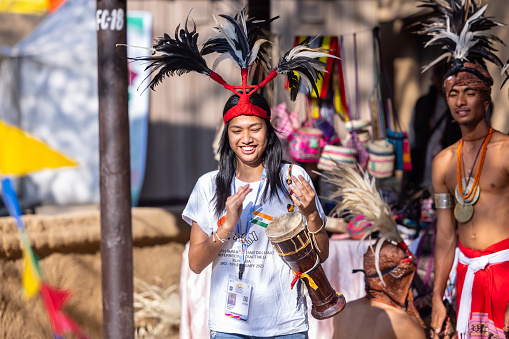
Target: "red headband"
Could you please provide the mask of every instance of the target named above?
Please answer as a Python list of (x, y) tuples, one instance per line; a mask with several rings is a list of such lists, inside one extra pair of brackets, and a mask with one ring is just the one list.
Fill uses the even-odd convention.
[[(260, 89), (277, 76), (277, 72), (275, 69), (270, 72), (266, 79), (257, 85), (247, 85), (248, 70), (244, 68), (241, 69), (242, 81), (242, 86), (231, 86), (218, 74), (214, 72), (210, 72), (210, 78), (224, 86), (224, 88), (231, 91), (239, 96), (239, 100), (238, 104), (227, 111), (223, 118), (225, 124), (232, 119), (241, 115), (252, 115), (260, 117), (264, 119), (270, 119), (268, 113), (263, 109), (251, 103), (249, 98), (251, 94), (256, 92), (256, 90)], [(239, 93), (237, 89), (243, 90)], [(251, 91), (248, 92), (249, 88)]]

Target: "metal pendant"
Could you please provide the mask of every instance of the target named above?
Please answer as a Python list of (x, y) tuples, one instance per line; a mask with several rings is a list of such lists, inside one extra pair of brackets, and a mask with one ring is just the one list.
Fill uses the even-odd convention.
[[(457, 184), (455, 191), (455, 196), (456, 200), (460, 203), (464, 202), (467, 204), (471, 204), (471, 205), (475, 204), (478, 200), (480, 194), (480, 190), (479, 186), (476, 187), (475, 192), (471, 195), (470, 199), (464, 200), (463, 199), (462, 195), (460, 194), (458, 185)], [(469, 192), (476, 182), (475, 178), (470, 178), (468, 186), (466, 186), (467, 178), (462, 178), (462, 185), (464, 189), (465, 193), (465, 194)]]
[(473, 205), (469, 204), (467, 204), (457, 203), (454, 210), (454, 215), (457, 221), (462, 223), (466, 223), (467, 222), (472, 218), (474, 210)]

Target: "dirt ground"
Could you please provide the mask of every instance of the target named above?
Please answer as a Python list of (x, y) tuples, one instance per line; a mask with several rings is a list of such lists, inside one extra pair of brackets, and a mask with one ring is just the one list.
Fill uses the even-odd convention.
[[(64, 309), (65, 313), (78, 323), (90, 338), (102, 338), (102, 312), (100, 240), (99, 211), (50, 216), (28, 216), (25, 220), (27, 232), (35, 252), (40, 258), (41, 271), (46, 282), (55, 287), (71, 290), (72, 294)], [(184, 245), (189, 236), (187, 227), (181, 223), (180, 217), (160, 209), (134, 209), (133, 214), (133, 276), (151, 285), (157, 286), (163, 290), (173, 286), (177, 294)], [(16, 244), (16, 230), (10, 218), (0, 218), (0, 339), (53, 338), (48, 320), (41, 300), (39, 296), (26, 300), (23, 295), (21, 276), (24, 263), (20, 257), (19, 236)], [(174, 305), (171, 330), (164, 338), (178, 339), (179, 312), (180, 305)], [(80, 235), (83, 241), (78, 240), (76, 234)]]

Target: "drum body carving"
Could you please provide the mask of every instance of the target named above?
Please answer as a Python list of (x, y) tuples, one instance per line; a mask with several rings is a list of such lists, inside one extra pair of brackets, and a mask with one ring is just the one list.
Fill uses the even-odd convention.
[(303, 280), (307, 288), (312, 304), (311, 315), (318, 320), (329, 318), (339, 313), (344, 307), (346, 303), (344, 296), (340, 293), (335, 291), (331, 286), (320, 263), (318, 255), (312, 244), (309, 234), (305, 226), (304, 219), (300, 213), (296, 212), (290, 212), (274, 219), (267, 227), (266, 234), (275, 249), (283, 260), (295, 273), (300, 272), (300, 279)]

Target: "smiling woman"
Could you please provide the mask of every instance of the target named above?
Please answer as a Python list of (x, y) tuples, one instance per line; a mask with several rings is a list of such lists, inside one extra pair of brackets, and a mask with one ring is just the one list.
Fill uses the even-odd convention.
[[(308, 338), (307, 308), (300, 288), (291, 289), (292, 281), (300, 278), (301, 273), (294, 273), (275, 252), (265, 232), (268, 222), (290, 210), (301, 213), (306, 221), (307, 231), (313, 234), (314, 245), (319, 251), (319, 262), (327, 260), (330, 242), (323, 226), (326, 219), (309, 176), (301, 167), (282, 162), (282, 148), (275, 131), (270, 122), (270, 107), (262, 96), (256, 93), (279, 74), (286, 75), (291, 92), (291, 100), (295, 99), (301, 84), (319, 93), (315, 82), (321, 77), (326, 64), (317, 59), (323, 57), (337, 58), (324, 48), (309, 48), (309, 40), (305, 40), (284, 54), (275, 68), (267, 63), (270, 59), (263, 46), (267, 41), (264, 31), (275, 18), (260, 21), (248, 17), (243, 10), (235, 16), (219, 15), (225, 21), (214, 28), (217, 34), (210, 37), (200, 50), (197, 45), (198, 35), (195, 27), (190, 32), (187, 19), (183, 28), (177, 27), (174, 39), (168, 33), (156, 41), (150, 57), (133, 58), (138, 61), (148, 61), (154, 74), (149, 86), (153, 89), (167, 76), (196, 72), (207, 76), (234, 94), (226, 104), (223, 114), (224, 128), (219, 147), (219, 169), (205, 174), (197, 181), (182, 215), (184, 220), (192, 226), (189, 249), (189, 267), (197, 274), (212, 263), (209, 314), (210, 338), (273, 337), (299, 339)], [(242, 85), (232, 86), (207, 66), (204, 56), (212, 53), (220, 53), (216, 63), (226, 58), (230, 59), (241, 69)], [(267, 65), (270, 72), (260, 84), (248, 84), (249, 70), (255, 60)]]
[(212, 270), (209, 313), (209, 326), (212, 338), (242, 338), (247, 335), (257, 338), (266, 337), (305, 339), (308, 331), (307, 312), (300, 288), (290, 289), (294, 274), (274, 250), (265, 233), (268, 223), (292, 208), (303, 215), (307, 223), (307, 230), (314, 233), (321, 262), (328, 257), (328, 237), (322, 226), (325, 216), (309, 177), (302, 167), (282, 162), (282, 147), (270, 120), (271, 111), (267, 101), (259, 94), (254, 92), (244, 96), (232, 95), (223, 109), (225, 124), (219, 146), (220, 161), (218, 170), (205, 174), (198, 180), (183, 214), (183, 218), (192, 225), (189, 252), (189, 266), (196, 274), (212, 263)]

